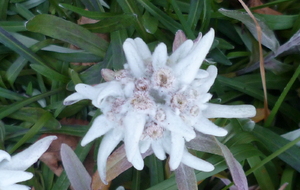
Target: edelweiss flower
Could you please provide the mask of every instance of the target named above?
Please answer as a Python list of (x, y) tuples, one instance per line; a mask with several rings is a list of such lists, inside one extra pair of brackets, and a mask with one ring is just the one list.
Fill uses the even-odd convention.
[(56, 139), (56, 136), (48, 136), (36, 142), (28, 148), (21, 152), (11, 157), (6, 151), (0, 150), (0, 190), (26, 190), (31, 189), (24, 185), (14, 184), (16, 183), (28, 180), (32, 178), (33, 174), (24, 171), (37, 161), (40, 157), (48, 148), (52, 141)]
[(250, 105), (227, 106), (208, 103), (212, 96), (208, 91), (212, 85), (217, 75), (217, 68), (212, 65), (206, 70), (199, 69), (211, 46), (214, 38), (214, 32), (212, 28), (202, 39), (200, 34), (196, 41), (186, 40), (168, 57), (166, 44), (161, 43), (157, 46), (152, 54), (143, 40), (139, 38), (128, 39), (124, 42), (123, 46), (127, 61), (123, 69), (115, 72), (106, 68), (101, 71), (103, 77), (107, 82), (93, 86), (78, 83), (75, 87), (76, 92), (65, 99), (63, 103), (67, 106), (83, 99), (92, 99), (92, 104), (101, 110), (103, 114), (97, 117), (81, 143), (83, 146), (104, 134), (98, 153), (98, 168), (102, 181), (106, 184), (106, 159), (120, 142), (124, 141), (127, 159), (136, 169), (141, 170), (144, 164), (141, 154), (151, 148), (156, 156), (162, 160), (166, 158), (167, 153), (170, 157), (169, 166), (174, 171), (181, 163), (201, 171), (213, 171), (213, 165), (190, 154), (185, 146), (186, 142), (196, 137), (195, 130), (205, 134), (217, 136), (225, 136), (228, 131), (217, 126), (207, 118), (217, 117), (230, 118), (238, 118), (251, 117), (255, 115), (255, 108)]

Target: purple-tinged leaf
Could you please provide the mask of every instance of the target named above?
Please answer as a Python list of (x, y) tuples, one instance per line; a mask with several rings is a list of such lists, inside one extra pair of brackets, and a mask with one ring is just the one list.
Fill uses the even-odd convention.
[(91, 176), (90, 176), (81, 162), (73, 151), (68, 145), (64, 144), (62, 144), (60, 154), (61, 154), (62, 162), (68, 178), (70, 182), (74, 189), (75, 190), (83, 190), (83, 189), (87, 190), (91, 190)]
[(176, 179), (178, 189), (181, 190), (196, 190), (198, 189), (197, 184), (197, 182), (195, 174), (194, 169), (187, 166), (181, 163), (175, 171), (174, 170)]
[[(106, 179), (108, 182), (112, 180), (125, 171), (131, 167), (132, 167), (132, 164), (127, 160), (126, 155), (124, 143), (123, 145), (116, 149), (108, 158), (106, 166), (107, 173), (106, 174)], [(92, 187), (93, 190), (100, 189), (106, 185), (101, 181), (98, 171), (96, 171), (93, 176)], [(152, 154), (154, 152), (150, 149), (141, 155), (144, 158)]]
[(182, 30), (178, 30), (175, 35), (175, 37), (173, 43), (172, 52), (174, 52), (181, 44), (187, 40), (187, 38), (185, 34)]
[(216, 142), (219, 146), (221, 149), (224, 157), (229, 169), (233, 180), (238, 190), (248, 190), (248, 185), (246, 176), (241, 165), (240, 164), (234, 157), (230, 151), (227, 147), (216, 140)]
[(298, 30), (290, 39), (289, 41), (279, 47), (275, 53), (274, 57), (275, 56), (276, 57), (279, 55), (284, 53), (287, 54), (297, 51), (295, 52), (299, 52), (300, 50), (300, 30)]
[(274, 74), (281, 74), (290, 70), (293, 69), (293, 66), (283, 63), (275, 59), (270, 59), (272, 60), (265, 61), (265, 67), (267, 70), (271, 70)]
[(190, 149), (192, 149), (203, 152), (206, 152), (219, 155), (223, 155), (222, 152), (222, 151), (219, 146), (216, 142), (215, 138), (213, 136), (204, 134), (199, 132), (196, 132), (196, 137), (192, 140), (186, 143), (186, 147)]

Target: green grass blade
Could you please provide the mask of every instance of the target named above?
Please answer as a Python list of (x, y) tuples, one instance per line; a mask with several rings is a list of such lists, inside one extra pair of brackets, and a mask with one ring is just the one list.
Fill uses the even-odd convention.
[(50, 15), (43, 14), (35, 16), (32, 20), (27, 22), (26, 27), (29, 31), (41, 33), (50, 37), (64, 41), (77, 46), (90, 52), (101, 57), (103, 57), (109, 44), (105, 40), (92, 33), (80, 26), (74, 23), (70, 22), (58, 17)]
[(0, 119), (1, 119), (7, 116), (23, 107), (34, 102), (35, 102), (40, 99), (45, 98), (54, 94), (61, 92), (64, 88), (63, 86), (63, 88), (59, 88), (42, 94), (34, 96), (30, 98), (28, 98), (24, 100), (16, 102), (4, 108), (1, 108), (0, 111)]
[(146, 10), (160, 21), (167, 29), (171, 31), (175, 34), (177, 31), (181, 29), (182, 30), (183, 28), (179, 23), (175, 21), (171, 18), (165, 13), (155, 6), (149, 1), (145, 0), (137, 0)]
[(270, 126), (274, 119), (277, 113), (285, 98), (287, 94), (290, 90), (292, 86), (300, 74), (300, 65), (299, 65), (295, 72), (286, 86), (276, 102), (266, 122), (265, 121), (265, 126), (268, 127)]

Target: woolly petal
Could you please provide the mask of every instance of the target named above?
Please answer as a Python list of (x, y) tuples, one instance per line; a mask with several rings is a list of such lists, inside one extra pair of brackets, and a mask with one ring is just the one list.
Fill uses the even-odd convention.
[(134, 168), (136, 168), (138, 170), (142, 170), (144, 166), (144, 162), (142, 157), (139, 151), (136, 151), (136, 152), (133, 157), (131, 163), (133, 164)]
[(197, 170), (206, 172), (210, 172), (214, 170), (214, 166), (208, 162), (201, 159), (191, 154), (186, 150), (185, 150), (183, 155), (182, 158), (181, 162), (186, 165)]
[(170, 159), (169, 163), (171, 171), (177, 169), (179, 165), (181, 162), (182, 157), (184, 152), (185, 144), (184, 138), (180, 135), (175, 133), (172, 133), (171, 136), (171, 146)]
[(220, 127), (219, 127), (212, 122), (206, 118), (202, 116), (201, 115), (196, 123), (195, 122), (194, 128), (198, 131), (205, 134), (216, 136), (221, 136), (219, 137), (226, 136), (228, 132), (224, 129)]
[(175, 113), (173, 113), (173, 111), (168, 108), (165, 109), (166, 117), (166, 122), (165, 120), (162, 124), (163, 127), (172, 132), (174, 132), (181, 135), (182, 136), (188, 141), (189, 141), (197, 136), (196, 135), (192, 127), (186, 125), (179, 116), (175, 115)]
[(223, 105), (207, 103), (208, 106), (207, 109), (203, 110), (203, 116), (209, 118), (241, 118), (254, 117), (256, 113), (256, 110), (254, 106), (250, 105)]
[(210, 48), (213, 42), (214, 36), (214, 31), (215, 30), (211, 29), (210, 30), (207, 34), (203, 36), (203, 38), (194, 44), (194, 46), (188, 55), (180, 61), (178, 63), (174, 68), (175, 72), (178, 76), (180, 81), (184, 84), (189, 84), (194, 80), (197, 73)]
[(142, 58), (144, 60), (151, 58), (151, 53), (146, 43), (140, 38), (135, 38), (134, 41), (137, 47), (138, 51), (141, 54), (139, 54)]
[(113, 131), (110, 131), (104, 136), (101, 142), (98, 152), (97, 163), (99, 175), (103, 183), (107, 185), (108, 184), (106, 180), (106, 165), (107, 159), (108, 157), (121, 140), (122, 139), (116, 139), (113, 135)]
[(6, 152), (4, 150), (0, 150), (0, 163), (3, 159), (4, 160), (10, 161), (11, 160), (11, 156)]
[(28, 148), (17, 154), (11, 157), (11, 161), (4, 161), (0, 163), (0, 167), (2, 171), (2, 169), (15, 170), (20, 170), (24, 171), (28, 168), (39, 159), (42, 154), (46, 151), (52, 142), (54, 140), (58, 138), (55, 136), (48, 136), (39, 140), (32, 145)]
[(165, 44), (164, 43), (160, 43), (155, 49), (153, 53), (152, 60), (152, 65), (154, 70), (156, 70), (166, 65), (166, 64), (168, 57), (167, 52), (167, 48)]
[(27, 186), (18, 184), (15, 184), (7, 186), (6, 185), (5, 190), (30, 190), (31, 188)]
[(169, 59), (169, 66), (173, 67), (180, 59), (186, 56), (193, 46), (193, 41), (191, 40), (187, 40), (181, 44), (170, 56)]
[(123, 47), (125, 54), (129, 67), (132, 72), (133, 75), (138, 78), (143, 77), (145, 69), (145, 66), (142, 58), (139, 54), (138, 49), (137, 51), (135, 43), (133, 39), (125, 39), (127, 40), (123, 43)]
[(151, 146), (153, 151), (155, 155), (158, 159), (163, 160), (166, 158), (166, 154), (160, 141), (158, 140), (153, 140)]
[(151, 144), (151, 140), (149, 139), (145, 140), (140, 141), (140, 152), (143, 154), (144, 153), (150, 148)]
[(199, 69), (197, 73), (195, 78), (202, 79), (207, 77), (211, 74), (209, 72), (205, 70)]
[(0, 187), (4, 187), (7, 186), (12, 185), (19, 182), (26, 181), (32, 178), (33, 176), (33, 174), (28, 172), (21, 171), (17, 171), (7, 170), (1, 168), (0, 173)]
[(145, 116), (144, 114), (140, 114), (133, 111), (129, 111), (126, 115), (123, 121), (124, 122), (125, 130), (124, 142), (125, 146), (126, 155), (129, 162), (131, 162), (137, 151), (138, 153), (139, 151), (139, 141), (143, 131), (146, 120)]
[(203, 93), (208, 92), (211, 87), (213, 84), (217, 76), (217, 71), (218, 73), (217, 67), (213, 65), (211, 65), (207, 68), (206, 72), (207, 71), (209, 75), (206, 79), (202, 79), (206, 81), (201, 85), (201, 92)]
[(71, 105), (75, 103), (80, 101), (81, 100), (86, 99), (86, 97), (79, 93), (74, 93), (68, 96), (68, 97), (64, 99), (63, 104), (67, 106), (67, 105)]
[(113, 124), (109, 121), (107, 120), (106, 116), (102, 115), (100, 115), (94, 120), (92, 125), (86, 134), (83, 138), (81, 142), (81, 145), (84, 146), (86, 145), (95, 139), (102, 136), (103, 135), (113, 128)]
[(109, 82), (105, 83), (107, 84), (101, 91), (98, 95), (97, 100), (97, 104), (99, 104), (100, 105), (103, 99), (109, 96), (122, 96), (124, 95), (123, 92), (121, 83), (114, 81)]
[(79, 93), (86, 97), (86, 99), (88, 99), (92, 100), (97, 98), (97, 96), (102, 89), (105, 85), (107, 83), (102, 83), (102, 85), (97, 88), (96, 87), (85, 84), (80, 83), (75, 86), (75, 90)]

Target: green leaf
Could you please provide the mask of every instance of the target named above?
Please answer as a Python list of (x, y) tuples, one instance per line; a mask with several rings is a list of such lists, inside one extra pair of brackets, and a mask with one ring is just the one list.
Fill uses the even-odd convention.
[(1, 27), (0, 28), (0, 42), (2, 43), (17, 53), (22, 56), (26, 59), (34, 63), (45, 65), (44, 61), (39, 57), (30, 49), (28, 48), (23, 44), (6, 31)]
[[(50, 37), (64, 41), (77, 46), (81, 48), (91, 52), (96, 55), (103, 57), (109, 44), (105, 40), (92, 33), (80, 26), (76, 24), (55, 16), (43, 14), (35, 16), (32, 20), (27, 22), (26, 27), (29, 31), (41, 33)], [(47, 24), (51, 22), (51, 25)]]
[[(240, 11), (232, 10), (219, 9), (219, 12), (228, 17), (233, 18), (240, 21), (244, 24), (246, 25), (246, 26), (255, 38), (258, 39), (257, 34), (257, 32), (255, 24), (251, 17), (246, 13)], [(276, 51), (279, 46), (279, 43), (273, 31), (269, 29), (269, 27), (263, 22), (258, 19), (257, 20), (262, 30), (262, 44), (270, 49), (274, 52)]]
[(260, 20), (264, 21), (265, 24), (272, 30), (282, 30), (289, 29), (293, 27), (298, 16), (299, 15), (277, 15), (259, 14), (255, 14), (255, 17), (260, 19)]
[(147, 40), (149, 37), (149, 35), (143, 25), (141, 15), (142, 17), (142, 11), (136, 2), (136, 1), (121, 0), (117, 0), (117, 1), (124, 12), (125, 13), (132, 14), (136, 16), (136, 18), (134, 24), (135, 29), (139, 35), (142, 39)]
[(69, 78), (63, 75), (48, 68), (42, 65), (32, 64), (31, 63), (30, 67), (37, 72), (46, 77), (52, 80), (59, 81), (63, 83), (67, 83), (69, 80)]
[(175, 34), (178, 30), (182, 30), (183, 29), (181, 25), (162, 11), (157, 7), (153, 5), (150, 1), (146, 0), (137, 0), (144, 8), (164, 25), (167, 29), (171, 31)]
[[(22, 108), (21, 108), (15, 112), (7, 116), (7, 117), (15, 119), (29, 122), (34, 123), (36, 123), (38, 120), (40, 118), (45, 114), (49, 112), (41, 108), (29, 107), (24, 107)], [(44, 125), (44, 127), (51, 129), (60, 128), (61, 126), (59, 122), (52, 116), (48, 118), (48, 119)], [(7, 107), (8, 106), (0, 106), (0, 109)]]
[(30, 130), (26, 132), (26, 133), (12, 148), (9, 152), (10, 154), (16, 150), (23, 144), (28, 140), (32, 138), (33, 136), (37, 134), (44, 125), (52, 116), (49, 112), (45, 112), (37, 121), (31, 128)]
[[(275, 188), (273, 183), (271, 179), (267, 169), (265, 168), (267, 167), (262, 166), (262, 167), (253, 172), (256, 179), (258, 183), (261, 190), (274, 190)], [(247, 160), (251, 168), (258, 164), (262, 160), (257, 156), (249, 158)]]
[(291, 148), (287, 149), (281, 149), (290, 142), (272, 131), (266, 128), (262, 127), (258, 125), (255, 125), (254, 129), (250, 132), (260, 140), (260, 141), (269, 151), (274, 152), (279, 150), (284, 151), (284, 154), (280, 154), (278, 157), (299, 172), (300, 172), (300, 166), (299, 162), (300, 154), (299, 148), (296, 146), (292, 146)]
[(103, 19), (93, 24), (88, 24), (80, 25), (83, 27), (87, 29), (92, 32), (97, 33), (108, 33), (119, 30), (123, 29), (134, 24), (135, 16), (136, 15), (129, 14), (125, 14), (123, 15), (115, 16), (108, 18)]
[(195, 0), (191, 0), (191, 2), (189, 8), (187, 22), (188, 26), (194, 30), (196, 28), (198, 20), (199, 20), (201, 12), (203, 11), (203, 1)]
[(34, 96), (30, 98), (16, 102), (4, 108), (0, 108), (0, 119), (1, 119), (13, 113), (23, 107), (31, 103), (35, 102), (40, 99), (42, 99), (44, 98), (60, 92), (65, 88), (59, 88), (54, 90), (38, 95)]
[(96, 20), (100, 20), (106, 18), (108, 18), (119, 15), (120, 14), (106, 12), (106, 13), (92, 11), (88, 11), (81, 8), (80, 8), (67, 4), (62, 3), (58, 5), (63, 8), (74, 12), (77, 13), (82, 16)]
[(11, 32), (15, 32), (26, 31), (25, 25), (25, 21), (0, 21), (0, 26), (5, 30)]
[(3, 0), (1, 1), (0, 2), (0, 20), (6, 20), (7, 14), (7, 12), (9, 0)]
[(145, 29), (148, 33), (153, 34), (157, 31), (158, 27), (158, 23), (159, 23), (158, 19), (155, 19), (157, 18), (151, 16), (148, 12), (145, 12), (142, 17), (142, 22)]

